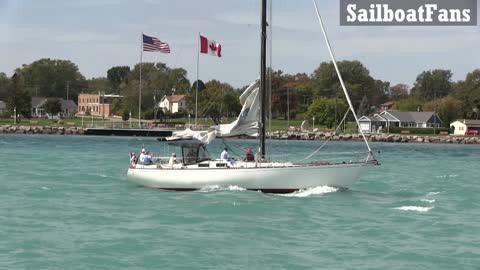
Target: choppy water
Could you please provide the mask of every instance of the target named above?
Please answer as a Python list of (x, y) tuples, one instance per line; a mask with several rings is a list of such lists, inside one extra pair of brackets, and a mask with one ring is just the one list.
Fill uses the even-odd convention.
[[(212, 189), (193, 192), (167, 192), (134, 186), (126, 181), (129, 151), (138, 151), (142, 144), (154, 152), (163, 148), (154, 139), (140, 138), (0, 135), (0, 269), (480, 269), (480, 246), (479, 145), (373, 144), (383, 165), (373, 169), (348, 191), (340, 191), (330, 187), (320, 187), (285, 196), (246, 191), (236, 187)], [(319, 142), (273, 142), (278, 155), (292, 159), (305, 156), (319, 146)], [(332, 145), (340, 152), (364, 150), (362, 143), (338, 143)], [(213, 146), (213, 153), (219, 153), (222, 145), (218, 143)], [(246, 140), (238, 144), (250, 144)]]

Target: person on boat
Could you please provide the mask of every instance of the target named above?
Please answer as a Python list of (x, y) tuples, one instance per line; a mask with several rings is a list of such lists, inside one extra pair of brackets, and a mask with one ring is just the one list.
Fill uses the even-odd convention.
[(220, 159), (225, 160), (229, 160), (230, 158), (228, 151), (228, 149), (229, 148), (225, 147), (220, 156)]
[(251, 149), (251, 148), (248, 147), (246, 150), (246, 155), (244, 159), (244, 161), (255, 161), (255, 158), (253, 153)]
[(140, 164), (144, 164), (145, 154), (146, 156), (146, 151), (143, 147), (142, 150), (142, 151), (140, 155), (139, 156), (139, 160)]
[(148, 165), (152, 164), (152, 157), (148, 151), (146, 151), (146, 152), (143, 159), (143, 163), (144, 165)]
[(177, 163), (176, 157), (176, 153), (172, 153), (172, 155), (169, 160), (169, 166), (173, 166), (176, 162)]

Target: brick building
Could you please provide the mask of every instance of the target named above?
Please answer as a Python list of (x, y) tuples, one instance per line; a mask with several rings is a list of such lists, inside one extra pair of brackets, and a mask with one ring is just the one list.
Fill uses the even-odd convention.
[(107, 117), (112, 115), (111, 109), (111, 105), (113, 100), (122, 98), (122, 96), (114, 94), (104, 94), (106, 95), (98, 94), (79, 94), (78, 99), (78, 115), (84, 115), (90, 112), (90, 115), (97, 116), (105, 116)]

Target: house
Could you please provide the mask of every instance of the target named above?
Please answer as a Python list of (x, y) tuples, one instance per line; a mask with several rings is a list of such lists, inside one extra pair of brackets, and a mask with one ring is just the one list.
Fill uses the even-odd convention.
[(57, 99), (60, 101), (61, 105), (61, 110), (62, 110), (59, 114), (59, 116), (64, 116), (68, 117), (73, 116), (76, 114), (77, 110), (77, 106), (73, 100), (65, 100), (62, 98), (56, 98), (36, 97), (35, 96), (31, 98), (31, 113), (32, 117), (46, 117), (48, 116), (46, 111), (45, 110), (45, 105), (49, 98), (50, 99)]
[(159, 102), (158, 106), (165, 112), (170, 111), (168, 112), (174, 113), (178, 112), (183, 111), (187, 108), (186, 107), (185, 95), (174, 95), (170, 96), (164, 96), (160, 102)]
[(480, 131), (480, 120), (463, 119), (461, 120), (457, 120), (451, 123), (450, 122), (450, 126), (451, 134), (456, 135), (478, 135)]
[(360, 127), (364, 133), (375, 133), (380, 132), (386, 128), (391, 127), (418, 128), (431, 128), (435, 127), (437, 128), (442, 126), (442, 121), (435, 112), (409, 112), (387, 111), (382, 111), (381, 113), (370, 116), (363, 116), (359, 119)]
[(78, 99), (78, 111), (77, 109), (79, 115), (84, 115), (88, 114), (94, 116), (111, 116), (112, 114), (111, 108), (113, 101), (124, 97), (116, 94), (104, 94), (98, 93), (100, 94), (79, 94)]
[(2, 114), (6, 112), (6, 103), (4, 101), (0, 101), (0, 114)]

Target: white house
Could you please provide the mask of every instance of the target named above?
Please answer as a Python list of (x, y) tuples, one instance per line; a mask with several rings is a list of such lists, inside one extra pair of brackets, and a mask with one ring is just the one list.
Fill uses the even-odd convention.
[(463, 120), (458, 120), (451, 123), (450, 122), (450, 126), (451, 134), (456, 135), (478, 135), (480, 131), (480, 120), (462, 119)]
[(168, 112), (174, 113), (182, 111), (186, 109), (186, 106), (185, 95), (174, 95), (170, 96), (164, 96), (160, 102), (159, 103), (159, 108), (160, 108), (165, 112), (170, 111)]
[(384, 130), (389, 127), (421, 128), (429, 128), (438, 127), (442, 126), (442, 121), (435, 112), (409, 112), (387, 111), (382, 111), (381, 113), (370, 116), (363, 116), (359, 119), (360, 127), (364, 133), (376, 133)]
[[(32, 117), (47, 117), (47, 114), (44, 107), (49, 98), (43, 97), (32, 97), (31, 100), (31, 113)], [(58, 114), (60, 115), (69, 117), (75, 115), (77, 111), (77, 106), (73, 100), (65, 100), (62, 98), (57, 98), (60, 102), (62, 111)]]

